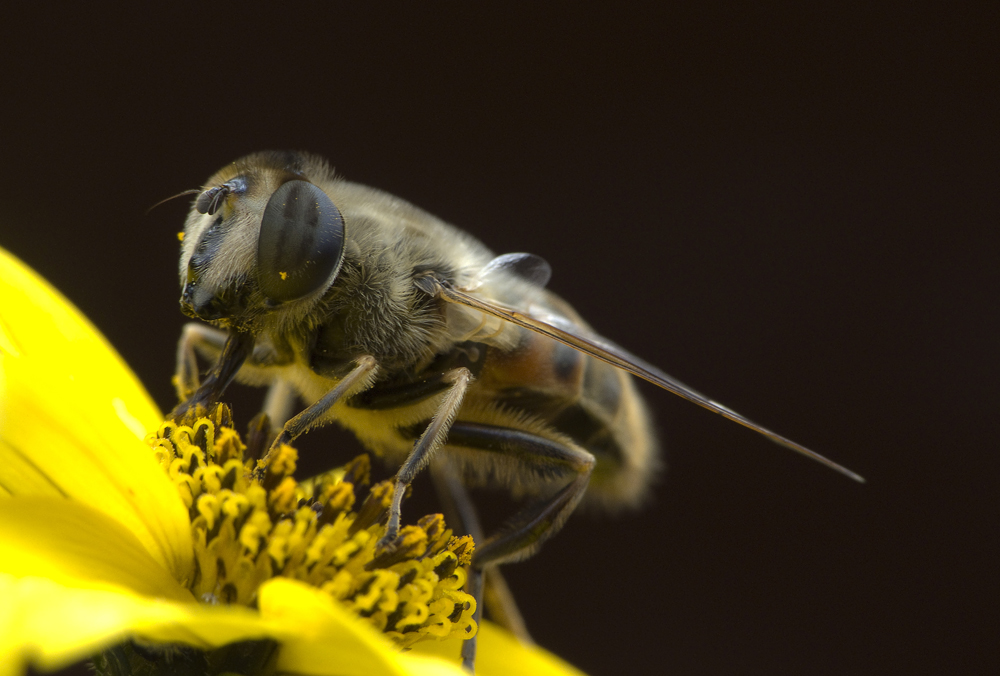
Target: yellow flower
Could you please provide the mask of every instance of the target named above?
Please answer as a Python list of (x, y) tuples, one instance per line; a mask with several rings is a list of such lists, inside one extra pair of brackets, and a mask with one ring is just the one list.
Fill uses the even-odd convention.
[[(204, 501), (179, 487), (196, 479), (190, 461), (199, 441), (165, 426), (158, 410), (121, 358), (77, 310), (26, 266), (0, 249), (0, 600), (0, 676), (24, 674), (29, 664), (47, 671), (103, 652), (113, 658), (121, 647), (163, 655), (183, 645), (219, 657), (224, 646), (256, 646), (257, 656), (273, 673), (320, 674), (458, 674), (460, 638), (419, 643), (411, 651), (399, 651), (413, 639), (400, 634), (392, 641), (338, 600), (331, 580), (324, 587), (300, 573), (266, 578), (254, 592), (224, 586), (218, 576), (207, 579), (197, 557), (205, 555), (203, 532), (242, 498), (234, 497), (203, 472), (197, 478)], [(523, 645), (488, 622), (479, 631), (478, 673), (579, 674), (545, 651)], [(284, 532), (281, 539), (260, 540), (283, 551), (316, 557), (317, 541)], [(303, 489), (274, 486), (267, 500), (285, 497), (293, 508)], [(308, 513), (281, 521), (308, 531)], [(261, 530), (272, 523), (259, 513), (252, 526)], [(220, 472), (232, 456), (213, 459)], [(440, 533), (435, 546), (445, 548), (446, 535)], [(420, 624), (424, 615), (396, 625)], [(234, 597), (220, 600), (221, 589), (228, 589)], [(235, 537), (248, 538), (245, 524)]]

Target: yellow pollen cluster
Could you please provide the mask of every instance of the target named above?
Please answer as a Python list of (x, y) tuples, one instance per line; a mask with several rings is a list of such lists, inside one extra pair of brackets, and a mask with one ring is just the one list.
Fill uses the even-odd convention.
[(416, 525), (402, 528), (394, 546), (383, 552), (375, 552), (394, 484), (388, 481), (373, 485), (358, 509), (354, 511), (356, 487), (369, 484), (369, 457), (360, 456), (346, 466), (298, 484), (292, 478), (298, 455), (293, 447), (283, 446), (271, 455), (263, 482), (255, 477), (256, 462), (245, 457), (246, 446), (234, 430), (229, 408), (220, 404), (207, 414), (166, 422), (147, 441), (188, 507), (195, 546), (196, 571), (188, 586), (197, 597), (208, 603), (254, 605), (257, 587), (271, 576), (286, 576), (317, 587), (367, 619), (405, 648), (424, 638), (471, 637), (476, 631), (474, 598), (462, 591), (473, 548), (471, 537), (453, 537), (440, 514), (425, 516)]

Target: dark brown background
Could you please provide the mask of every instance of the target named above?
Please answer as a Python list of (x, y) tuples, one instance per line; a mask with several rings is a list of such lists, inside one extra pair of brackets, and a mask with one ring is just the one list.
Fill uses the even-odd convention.
[[(648, 510), (614, 519), (579, 516), (533, 560), (506, 569), (537, 641), (592, 674), (891, 674), (985, 672), (995, 661), (997, 563), (996, 452), (998, 186), (996, 16), (957, 7), (825, 10), (596, 8), (573, 5), (493, 13), (394, 7), (379, 16), (341, 6), (266, 13), (232, 2), (222, 12), (178, 8), (95, 15), (64, 7), (30, 19), (4, 21), (0, 165), (0, 242), (50, 278), (104, 330), (166, 409), (174, 403), (169, 382), (181, 317), (175, 267), (184, 200), (143, 213), (162, 197), (200, 185), (215, 169), (245, 153), (267, 148), (301, 148), (328, 155), (344, 176), (389, 190), (478, 235), (498, 252), (529, 250), (552, 262), (552, 285), (608, 336), (743, 413), (844, 463), (870, 479), (863, 487), (663, 392), (646, 387), (671, 463)], [(308, 446), (323, 465), (330, 445), (319, 435)]]

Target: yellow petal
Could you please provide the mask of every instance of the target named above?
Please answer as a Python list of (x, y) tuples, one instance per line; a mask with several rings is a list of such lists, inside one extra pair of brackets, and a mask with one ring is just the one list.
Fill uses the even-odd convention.
[(207, 650), (237, 641), (271, 638), (281, 643), (277, 670), (311, 676), (467, 676), (457, 665), (435, 657), (400, 652), (373, 629), (313, 588), (280, 577), (266, 584), (271, 590), (263, 594), (261, 614), (240, 606), (210, 606), (149, 599), (113, 589), (81, 589), (64, 586), (43, 578), (15, 578), (0, 572), (0, 657), (0, 676), (20, 676), (28, 663), (47, 670), (59, 668), (132, 637), (160, 643), (182, 643)]
[(154, 560), (134, 535), (116, 521), (85, 505), (64, 499), (30, 496), (0, 500), (0, 572), (19, 577), (43, 577), (70, 587), (98, 589), (126, 589), (139, 596), (158, 597), (189, 603), (196, 601), (188, 589), (180, 585), (164, 567)]
[(156, 429), (160, 416), (137, 380), (100, 334), (61, 296), (16, 259), (0, 249), (0, 473), (0, 494), (62, 496), (83, 502), (122, 522), (143, 544), (152, 556), (182, 581), (191, 574), (193, 563), (189, 522), (175, 488), (153, 460), (151, 452), (141, 440), (144, 430)]
[(70, 374), (88, 393), (88, 399), (78, 403), (120, 420), (133, 429), (139, 438), (156, 429), (162, 417), (146, 391), (125, 363), (103, 336), (70, 302), (36, 273), (8, 252), (0, 250), (0, 350), (13, 356), (38, 361), (40, 366), (58, 373)]
[[(507, 631), (489, 622), (483, 621), (479, 626), (476, 665), (476, 676), (505, 676), (509, 674), (529, 674), (533, 676), (585, 676), (585, 674), (554, 655), (537, 646), (523, 644)], [(455, 660), (457, 664), (461, 646), (461, 640), (452, 639), (445, 641), (425, 641), (414, 645), (413, 652), (428, 655), (436, 655)]]
[(176, 489), (153, 458), (151, 450), (120, 423), (98, 424), (75, 405), (75, 400), (86, 395), (76, 382), (64, 376), (38, 371), (30, 361), (0, 354), (0, 484), (8, 495), (19, 496), (30, 495), (67, 497), (91, 507), (118, 521), (136, 536), (154, 558), (180, 580), (188, 579), (193, 568), (190, 522)]
[(125, 590), (72, 588), (41, 578), (17, 578), (0, 572), (0, 676), (21, 676), (29, 663), (46, 670), (57, 669), (131, 637), (136, 637), (165, 643), (178, 642), (204, 648), (216, 647), (237, 641), (265, 638), (279, 630), (245, 607), (186, 604), (141, 597)]
[[(20, 675), (28, 661), (47, 670), (60, 667), (131, 637), (163, 643), (181, 643), (208, 649), (239, 640), (271, 638), (281, 643), (278, 670), (314, 676), (404, 676), (463, 676), (458, 664), (459, 641), (439, 645), (445, 658), (415, 652), (401, 653), (387, 639), (316, 588), (283, 577), (270, 580), (259, 589), (260, 614), (240, 606), (211, 606), (191, 602), (192, 596), (157, 565), (128, 531), (102, 514), (68, 500), (30, 497), (0, 500), (0, 653), (0, 676)], [(484, 674), (517, 673), (567, 676), (579, 674), (541, 651), (524, 647), (503, 633), (487, 631), (481, 644), (479, 671)]]
[(274, 578), (263, 584), (259, 592), (259, 605), (262, 616), (280, 626), (287, 632), (278, 658), (278, 671), (321, 676), (379, 676), (383, 675), (468, 676), (456, 663), (430, 656), (399, 652), (387, 639), (320, 590), (285, 578)]

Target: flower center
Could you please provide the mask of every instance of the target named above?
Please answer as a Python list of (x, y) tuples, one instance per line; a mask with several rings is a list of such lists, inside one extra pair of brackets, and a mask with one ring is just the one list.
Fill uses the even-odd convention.
[(247, 447), (234, 429), (229, 407), (219, 404), (206, 414), (166, 422), (147, 441), (188, 507), (195, 548), (196, 569), (192, 580), (184, 581), (197, 597), (207, 603), (254, 605), (258, 586), (273, 576), (284, 576), (315, 586), (354, 611), (405, 648), (424, 638), (472, 637), (477, 629), (473, 616), (476, 601), (462, 590), (474, 547), (470, 536), (454, 537), (440, 514), (424, 516), (416, 525), (403, 527), (391, 553), (376, 554), (375, 545), (384, 533), (384, 520), (393, 488), (392, 480), (374, 484), (354, 511), (360, 488), (369, 484), (370, 464), (367, 455), (359, 456), (345, 466), (298, 484), (292, 477), (298, 454), (287, 444), (271, 454), (263, 483), (253, 475), (258, 462), (248, 456)]

